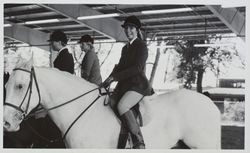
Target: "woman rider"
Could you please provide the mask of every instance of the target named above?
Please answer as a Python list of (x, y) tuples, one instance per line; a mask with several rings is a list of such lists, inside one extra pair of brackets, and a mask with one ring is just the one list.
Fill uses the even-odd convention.
[(107, 86), (114, 81), (119, 81), (114, 91), (115, 102), (117, 100), (117, 109), (121, 120), (129, 132), (130, 132), (133, 144), (133, 148), (138, 149), (145, 149), (145, 146), (142, 134), (139, 126), (133, 113), (130, 109), (134, 106), (146, 95), (150, 95), (153, 91), (149, 82), (145, 74), (145, 68), (146, 62), (148, 55), (148, 50), (146, 45), (144, 41), (142, 40), (140, 28), (141, 28), (141, 23), (139, 19), (135, 16), (130, 16), (125, 19), (125, 21), (122, 26), (127, 37), (129, 41), (122, 49), (121, 57), (118, 64), (117, 64), (108, 78), (104, 81), (103, 85)]

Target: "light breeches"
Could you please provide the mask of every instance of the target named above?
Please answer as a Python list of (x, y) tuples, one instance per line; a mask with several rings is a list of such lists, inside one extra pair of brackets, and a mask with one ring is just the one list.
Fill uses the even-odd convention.
[(137, 92), (133, 91), (127, 91), (120, 100), (117, 107), (118, 109), (119, 114), (122, 115), (129, 110), (134, 106), (142, 99), (143, 95)]

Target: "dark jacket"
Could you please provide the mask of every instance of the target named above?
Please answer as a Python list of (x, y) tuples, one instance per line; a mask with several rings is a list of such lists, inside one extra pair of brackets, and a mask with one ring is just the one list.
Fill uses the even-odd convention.
[(2, 102), (5, 102), (6, 94), (6, 90), (5, 86), (9, 79), (10, 75), (8, 72), (4, 72), (4, 85), (3, 83), (4, 91), (4, 101)]
[(81, 68), (81, 77), (92, 83), (99, 85), (103, 82), (102, 81), (100, 70), (99, 60), (96, 54), (93, 50), (89, 50), (91, 51), (87, 51), (82, 61)]
[(141, 40), (137, 38), (131, 45), (128, 44), (123, 47), (121, 57), (119, 62), (113, 70), (111, 74), (111, 75), (118, 83), (115, 89), (115, 93), (118, 99), (116, 100), (118, 100), (122, 97), (124, 93), (130, 90), (135, 91), (143, 95), (149, 95), (152, 93), (152, 89), (150, 84), (145, 74), (145, 70), (146, 62), (148, 55), (148, 50), (146, 44)]
[(72, 74), (74, 74), (74, 62), (72, 54), (70, 54), (67, 48), (66, 48), (62, 50), (56, 58), (53, 63), (55, 68), (57, 68), (62, 71), (66, 71)]

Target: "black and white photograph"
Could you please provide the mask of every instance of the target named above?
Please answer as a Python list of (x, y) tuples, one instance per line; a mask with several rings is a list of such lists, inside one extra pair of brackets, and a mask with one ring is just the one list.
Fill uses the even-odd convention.
[(247, 83), (249, 56), (247, 30), (247, 3), (243, 1), (231, 3), (211, 3), (207, 2), (193, 3), (168, 2), (158, 3), (140, 0), (139, 2), (102, 2), (91, 1), (63, 2), (21, 2), (6, 1), (2, 2), (2, 57), (1, 61), (3, 82), (2, 95), (3, 103), (2, 108), (2, 146), (1, 150), (8, 152), (13, 149), (20, 149), (29, 151), (36, 150), (50, 152), (56, 149), (63, 151), (77, 148), (80, 153), (90, 149), (120, 151), (128, 150), (139, 151), (153, 149), (160, 150), (164, 152), (189, 150), (214, 151), (236, 151), (247, 152), (249, 140), (247, 136), (249, 115), (249, 100), (247, 94)]

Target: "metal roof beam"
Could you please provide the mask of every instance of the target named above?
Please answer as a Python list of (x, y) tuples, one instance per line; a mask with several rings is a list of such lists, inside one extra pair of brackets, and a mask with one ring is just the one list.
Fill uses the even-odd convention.
[(40, 5), (42, 6), (49, 9), (57, 12), (61, 14), (70, 18), (76, 22), (83, 24), (92, 29), (110, 38), (114, 39), (118, 41), (123, 41), (127, 40), (126, 36), (125, 35), (122, 31), (121, 26), (122, 23), (119, 21), (113, 18), (91, 19), (93, 20), (77, 20), (77, 17), (82, 16), (94, 15), (98, 15), (103, 14), (84, 5), (66, 4), (68, 5), (58, 4), (50, 4), (46, 5)]
[[(198, 34), (203, 34), (205, 36), (204, 30), (200, 29), (201, 30), (196, 29), (198, 30), (193, 30), (191, 31), (183, 29), (184, 30), (178, 31), (169, 30), (167, 31), (161, 31), (157, 32), (151, 31), (147, 34), (152, 34), (150, 33), (154, 34), (156, 33), (158, 35), (167, 35), (165, 36), (172, 35), (178, 36), (183, 35)], [(214, 34), (223, 33), (232, 33), (230, 29), (208, 29), (206, 35)]]
[(43, 27), (34, 28), (34, 29), (39, 30), (52, 30), (63, 29), (63, 30), (75, 28), (79, 28), (90, 29), (88, 28), (84, 25), (78, 24), (63, 25), (58, 24), (57, 26), (53, 26)]
[(156, 22), (171, 21), (176, 21), (174, 22), (183, 20), (187, 21), (185, 20), (188, 20), (205, 19), (203, 18), (210, 19), (216, 18), (216, 16), (212, 14), (209, 14), (207, 15), (198, 16), (196, 15), (180, 16), (176, 17), (172, 16), (174, 17), (161, 17), (159, 14), (159, 17), (155, 18), (141, 19), (141, 22), (147, 23), (150, 22)]
[[(42, 17), (40, 16), (47, 17), (58, 15), (54, 12), (37, 12), (39, 13), (35, 13), (25, 14), (15, 15), (15, 18), (19, 20), (25, 19), (23, 20), (29, 20), (29, 18), (33, 18), (31, 19)], [(13, 16), (9, 15), (5, 17), (4, 18), (4, 19), (9, 20), (9, 19), (13, 19)]]
[[(7, 5), (4, 5), (4, 9), (4, 13), (14, 12), (18, 11), (22, 11), (34, 9), (38, 9), (41, 8), (37, 5), (31, 5), (27, 4), (29, 5), (22, 5), (14, 7), (8, 7), (6, 8), (5, 6)], [(12, 5), (11, 3), (10, 5)]]
[[(232, 30), (236, 35), (245, 36), (245, 17), (235, 8), (223, 8), (217, 5), (207, 5), (207, 6), (223, 23), (228, 26), (228, 28)], [(245, 37), (241, 37), (244, 41), (245, 41)]]
[[(16, 25), (10, 22), (6, 21), (3, 22), (7, 24), (8, 23), (13, 25), (10, 27), (4, 27), (4, 36), (15, 39), (22, 42), (27, 43), (27, 44), (36, 46), (44, 50), (49, 51), (49, 46), (45, 46), (41, 44), (45, 44), (46, 40), (48, 40), (49, 36), (49, 34), (35, 30), (29, 28), (21, 25)], [(42, 46), (37, 46), (37, 45), (41, 45)]]
[[(209, 26), (204, 23), (206, 22), (195, 22), (193, 23), (179, 23), (165, 24), (151, 25), (143, 26), (143, 28), (147, 28), (147, 30), (152, 29), (152, 30), (156, 28), (172, 28), (174, 31), (174, 28), (186, 28), (190, 27), (205, 26)], [(219, 26), (223, 26), (225, 24), (220, 21), (211, 21), (213, 22), (209, 22), (209, 25)]]
[(205, 27), (190, 27), (178, 28), (172, 29), (174, 28), (164, 28), (157, 30), (159, 29), (153, 30), (149, 30), (149, 32), (163, 32), (161, 33), (168, 32), (194, 32), (199, 31), (204, 33), (205, 34), (207, 33), (208, 35), (210, 31), (217, 30), (218, 32), (221, 31), (226, 30), (230, 31), (230, 30), (227, 26), (223, 25), (225, 26), (208, 27), (205, 30)]

